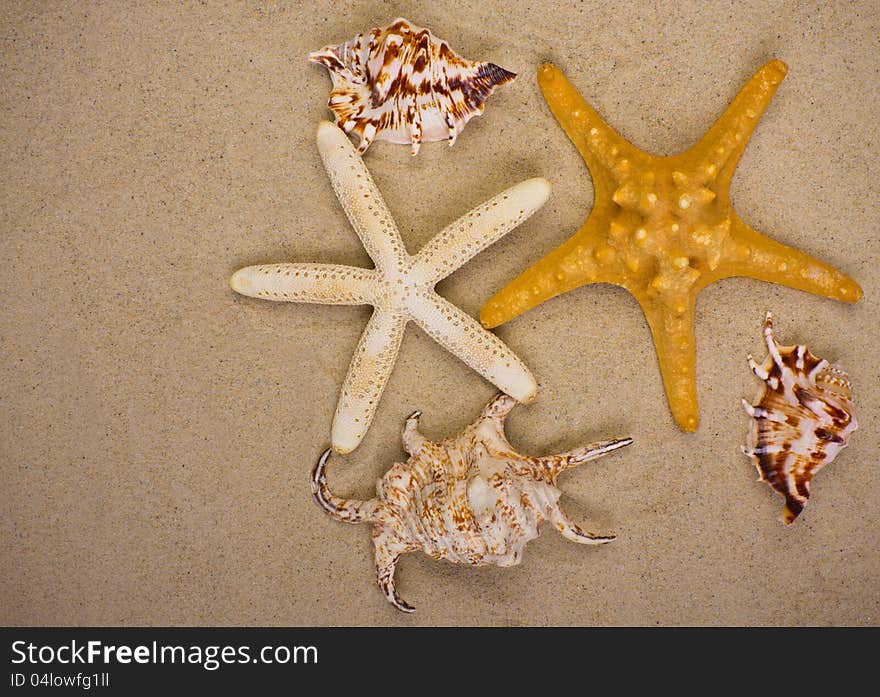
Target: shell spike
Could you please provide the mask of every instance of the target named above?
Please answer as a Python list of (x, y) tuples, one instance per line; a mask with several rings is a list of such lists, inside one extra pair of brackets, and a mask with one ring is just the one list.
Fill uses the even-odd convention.
[(794, 499), (788, 499), (783, 511), (781, 518), (782, 522), (787, 526), (791, 525), (803, 510), (804, 504)]
[(347, 67), (340, 57), (335, 47), (329, 46), (321, 50), (313, 52), (308, 55), (308, 61), (322, 65), (333, 73), (337, 73), (352, 81), (357, 80), (356, 76)]
[(419, 429), (419, 420), (422, 412), (417, 410), (408, 417), (405, 423), (402, 436), (403, 446), (406, 452), (411, 456), (417, 454), (424, 446), (429, 441), (421, 433)]
[(358, 154), (363, 155), (369, 147), (373, 140), (377, 132), (377, 126), (370, 121), (363, 128), (361, 135), (361, 139), (357, 149)]
[(515, 79), (517, 75), (513, 72), (505, 69), (491, 62), (480, 62), (476, 72), (476, 87), (486, 92), (486, 97), (497, 86), (505, 84)]
[(747, 359), (749, 367), (756, 376), (763, 381), (766, 381), (769, 377), (769, 372), (756, 362), (755, 362), (752, 355), (748, 353)]
[(595, 442), (587, 445), (561, 454), (543, 457), (538, 459), (539, 467), (552, 482), (564, 471), (589, 461), (597, 459), (613, 451), (629, 445), (633, 442), (632, 438), (622, 438)]
[(350, 499), (343, 499), (336, 496), (331, 493), (327, 484), (325, 470), (327, 462), (332, 452), (332, 448), (328, 448), (322, 454), (313, 470), (311, 480), (311, 488), (313, 497), (319, 507), (341, 522), (356, 524), (364, 522), (370, 522), (372, 514), (375, 508), (375, 501), (361, 501)]
[(570, 540), (580, 544), (593, 545), (602, 545), (612, 541), (617, 538), (612, 535), (601, 536), (583, 530), (568, 518), (564, 512), (557, 506), (550, 512), (550, 519), (562, 536)]
[(775, 342), (773, 336), (773, 319), (772, 312), (766, 311), (763, 327), (763, 334), (768, 347)]
[(518, 400), (504, 393), (499, 393), (486, 405), (481, 415), (481, 419), (495, 419), (504, 422), (509, 414), (516, 405)]
[(388, 551), (380, 539), (376, 539), (376, 565), (378, 585), (389, 602), (400, 611), (407, 613), (413, 613), (416, 609), (400, 597), (396, 589), (394, 578), (397, 564), (401, 554)]
[(829, 369), (829, 364), (827, 360), (823, 359), (810, 371), (809, 377), (815, 382), (816, 377)]
[(773, 361), (780, 369), (784, 368), (783, 360), (779, 350), (779, 345), (774, 338), (773, 329), (773, 318), (771, 312), (766, 313), (763, 329), (763, 335), (768, 352)]

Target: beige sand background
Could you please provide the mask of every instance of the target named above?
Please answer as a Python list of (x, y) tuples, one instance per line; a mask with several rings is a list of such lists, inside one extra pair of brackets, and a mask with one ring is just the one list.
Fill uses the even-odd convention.
[[(697, 2), (419, 3), (4, 3), (0, 16), (2, 47), (0, 298), (0, 439), (2, 503), (1, 623), (18, 625), (581, 624), (877, 624), (880, 619), (880, 428), (878, 351), (880, 148), (880, 5), (868, 3)], [(537, 215), (438, 286), (440, 292), (472, 314), (513, 276), (573, 234), (592, 206), (592, 180), (539, 94), (534, 71), (546, 59), (557, 63), (598, 110), (632, 142), (657, 153), (679, 152), (703, 134), (753, 72), (772, 56), (784, 59), (791, 69), (742, 158), (731, 192), (738, 211), (753, 226), (834, 264), (862, 283), (866, 297), (855, 307), (756, 281), (732, 280), (708, 287), (697, 305), (698, 370), (702, 425), (695, 435), (679, 433), (668, 411), (646, 322), (632, 296), (610, 285), (584, 288), (549, 302), (497, 330), (541, 380), (540, 400), (511, 414), (508, 435), (520, 450), (542, 455), (600, 437), (632, 435), (635, 445), (564, 477), (565, 505), (574, 519), (620, 537), (602, 548), (581, 548), (546, 530), (515, 569), (470, 569), (409, 554), (398, 569), (399, 590), (419, 611), (407, 617), (391, 609), (374, 585), (369, 529), (342, 525), (321, 514), (309, 497), (308, 472), (327, 443), (337, 393), (370, 309), (278, 304), (236, 297), (227, 286), (230, 273), (247, 264), (282, 260), (370, 264), (333, 194), (313, 142), (330, 88), (326, 70), (305, 61), (308, 52), (400, 15), (429, 27), (467, 57), (492, 60), (521, 74), (462, 135), (454, 148), (427, 144), (414, 160), (405, 147), (376, 143), (365, 157), (412, 252), (463, 211), (521, 179), (542, 174), (553, 181), (553, 196)], [(759, 328), (766, 309), (776, 312), (780, 337), (842, 362), (854, 379), (861, 428), (839, 459), (816, 478), (812, 502), (792, 529), (780, 525), (781, 499), (762, 483), (739, 450), (748, 426), (738, 400), (757, 391), (744, 354), (763, 354)], [(329, 479), (337, 492), (363, 498), (402, 451), (399, 434), (405, 416), (419, 407), (427, 435), (444, 438), (472, 420), (495, 389), (412, 326), (372, 428), (356, 453), (332, 460)]]

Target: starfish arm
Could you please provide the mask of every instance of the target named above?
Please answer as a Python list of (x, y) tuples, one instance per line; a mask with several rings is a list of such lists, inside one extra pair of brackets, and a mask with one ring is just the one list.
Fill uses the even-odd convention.
[(651, 329), (668, 403), (676, 422), (684, 432), (692, 432), (697, 429), (699, 418), (696, 384), (696, 361), (694, 323), (694, 296), (683, 297), (677, 307), (645, 297), (637, 297)]
[(602, 118), (586, 101), (558, 68), (551, 64), (544, 64), (538, 70), (538, 82), (547, 103), (560, 125), (578, 149), (586, 163), (593, 178), (597, 200), (614, 192), (616, 185), (612, 173), (629, 162), (643, 161), (646, 155), (627, 141), (605, 122)]
[(344, 382), (332, 424), (331, 439), (333, 447), (338, 453), (349, 453), (358, 446), (370, 425), (382, 393), (394, 366), (406, 324), (406, 317), (380, 308), (376, 308), (357, 346)]
[(339, 265), (303, 263), (299, 264), (282, 263), (244, 267), (231, 276), (230, 286), (236, 292), (247, 296), (277, 301), (343, 305), (369, 304), (374, 296), (375, 273), (371, 270)]
[(396, 225), (381, 195), (363, 161), (344, 132), (330, 122), (324, 121), (318, 126), (317, 139), (318, 149), (334, 190), (347, 216), (377, 268), (382, 270), (396, 267), (406, 256), (406, 251)]
[(434, 340), (500, 389), (521, 402), (527, 403), (533, 400), (537, 391), (537, 385), (531, 373), (518, 357), (498, 338), (481, 327), (477, 321), (433, 292), (415, 299), (411, 305), (412, 319)]
[(595, 208), (588, 221), (574, 236), (522, 273), (487, 301), (480, 314), (481, 323), (488, 328), (496, 327), (552, 298), (586, 284), (607, 282), (622, 285), (625, 281), (624, 272), (613, 264), (603, 264), (601, 260), (606, 254), (615, 252), (602, 242), (596, 244), (599, 221), (604, 216)]
[(777, 89), (787, 72), (787, 66), (780, 60), (772, 60), (759, 69), (742, 89), (705, 135), (682, 157), (693, 157), (705, 167), (705, 180), (717, 179), (717, 189), (726, 191), (740, 157), (761, 116), (769, 105)]
[(432, 238), (416, 257), (415, 268), (432, 285), (462, 266), (474, 256), (507, 234), (535, 212), (546, 202), (550, 192), (550, 183), (544, 178), (533, 178), (520, 183), (504, 191), (461, 217)]
[(796, 249), (778, 242), (752, 229), (735, 215), (731, 227), (731, 237), (726, 241), (724, 253), (714, 278), (746, 277), (778, 284), (809, 292), (817, 295), (851, 303), (858, 301), (862, 295), (861, 287), (846, 275), (831, 266)]

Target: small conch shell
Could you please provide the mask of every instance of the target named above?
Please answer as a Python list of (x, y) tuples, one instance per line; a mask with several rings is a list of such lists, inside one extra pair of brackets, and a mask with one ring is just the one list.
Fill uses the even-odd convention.
[(368, 501), (345, 500), (332, 494), (326, 484), (325, 467), (332, 450), (324, 451), (312, 474), (312, 493), (319, 506), (333, 517), (346, 523), (372, 523), (378, 584), (386, 597), (399, 610), (410, 612), (414, 609), (399, 597), (394, 584), (395, 569), (401, 554), (420, 550), (434, 558), (461, 564), (511, 566), (519, 563), (526, 543), (537, 536), (540, 523), (548, 519), (565, 538), (584, 544), (603, 544), (615, 538), (585, 532), (569, 519), (557, 503), (562, 492), (555, 486), (557, 477), (566, 470), (632, 443), (629, 438), (596, 442), (562, 454), (540, 458), (521, 455), (514, 450), (504, 435), (504, 421), (517, 402), (513, 398), (501, 393), (487, 404), (477, 421), (452, 438), (437, 443), (426, 439), (418, 430), (419, 411), (408, 418), (403, 431), (403, 445), (410, 457), (406, 462), (394, 464), (377, 484), (377, 497)]
[(374, 28), (367, 34), (359, 34), (352, 40), (336, 46), (330, 45), (309, 55), (309, 60), (324, 65), (330, 72), (333, 87), (328, 105), (335, 114), (337, 123), (343, 130), (360, 136), (359, 152), (364, 153), (374, 139), (411, 145), (413, 155), (417, 154), (421, 142), (449, 140), (451, 146), (469, 120), (483, 111), (483, 104), (495, 87), (515, 79), (515, 74), (491, 63), (467, 61), (459, 56), (428, 30), (415, 26), (405, 19), (399, 18), (386, 28)]
[(773, 336), (772, 316), (768, 311), (764, 325), (764, 336), (769, 355), (762, 365), (758, 365), (749, 354), (748, 359), (751, 370), (765, 383), (754, 405), (742, 399), (743, 407), (752, 418), (747, 444), (742, 451), (754, 461), (759, 473), (759, 480), (767, 483), (785, 498), (782, 521), (791, 525), (809, 500), (811, 479), (820, 469), (834, 460), (858, 425), (853, 413), (852, 391), (849, 377), (843, 369), (813, 355), (804, 345), (780, 346)]

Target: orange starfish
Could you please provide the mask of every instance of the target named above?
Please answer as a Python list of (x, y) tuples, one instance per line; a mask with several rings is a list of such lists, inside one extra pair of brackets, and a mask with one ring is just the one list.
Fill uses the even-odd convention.
[(630, 144), (602, 120), (554, 65), (546, 64), (539, 69), (538, 80), (548, 105), (586, 162), (594, 182), (595, 202), (587, 222), (567, 241), (495, 294), (481, 311), (482, 324), (493, 328), (557, 295), (591, 283), (612, 283), (628, 289), (638, 299), (652, 331), (669, 405), (679, 426), (686, 431), (697, 430), (698, 416), (695, 373), (694, 306), (699, 291), (716, 280), (738, 275), (788, 286), (847, 302), (857, 302), (863, 291), (850, 278), (826, 264), (753, 230), (738, 217), (731, 206), (728, 189), (737, 163), (749, 137), (787, 71), (784, 62), (775, 59), (759, 69), (705, 136), (685, 153), (663, 157), (647, 153)]

